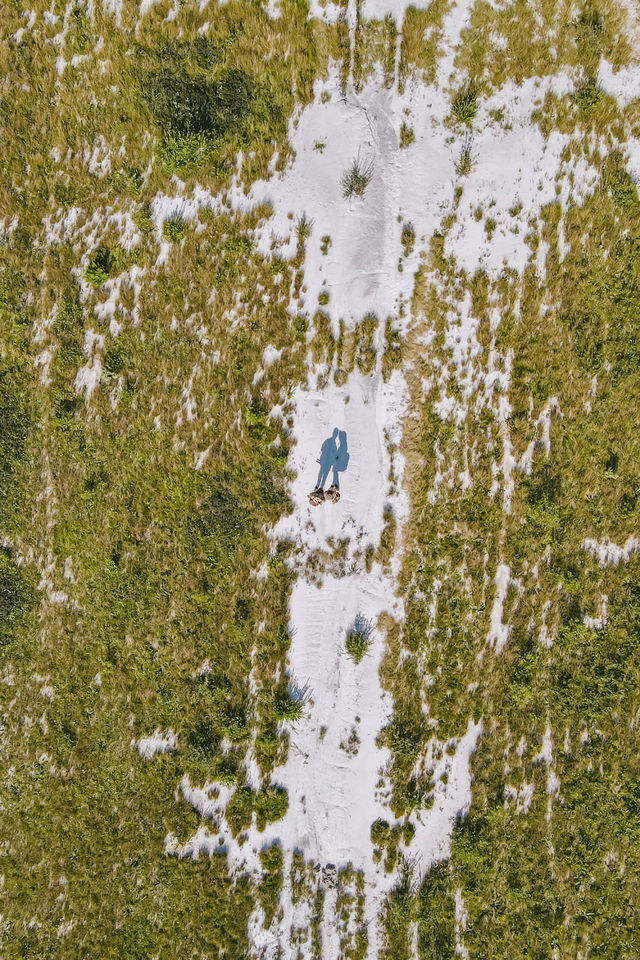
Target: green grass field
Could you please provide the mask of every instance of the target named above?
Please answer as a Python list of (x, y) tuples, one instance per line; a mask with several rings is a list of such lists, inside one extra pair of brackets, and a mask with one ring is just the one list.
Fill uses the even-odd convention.
[[(409, 510), (402, 527), (389, 508), (380, 543), (362, 562), (396, 569), (405, 617), (383, 619), (386, 649), (379, 674), (393, 712), (378, 741), (388, 752), (388, 820), (371, 824), (373, 856), (395, 879), (380, 907), (380, 957), (577, 960), (639, 957), (640, 725), (640, 556), (632, 550), (616, 565), (602, 565), (584, 541), (627, 542), (640, 535), (640, 204), (628, 153), (640, 132), (640, 99), (612, 97), (599, 81), (599, 62), (634, 68), (635, 14), (612, 2), (472, 4), (452, 52), (445, 30), (453, 5), (440, 2), (372, 21), (359, 0), (337, 5), (335, 23), (310, 18), (306, 2), (280, 0), (278, 19), (250, 0), (219, 5), (159, 1), (144, 14), (127, 0), (115, 18), (104, 3), (25, 6), (12, 0), (3, 6), (0, 52), (3, 157), (0, 192), (0, 954), (8, 960), (258, 958), (247, 928), (257, 903), (268, 927), (282, 914), (282, 892), (306, 909), (306, 937), (264, 957), (366, 958), (363, 873), (339, 863), (334, 947), (320, 936), (324, 891), (304, 850), (264, 846), (261, 877), (229, 870), (224, 850), (194, 859), (166, 855), (165, 836), (186, 842), (206, 820), (177, 795), (181, 778), (236, 787), (227, 817), (236, 838), (283, 819), (288, 797), (269, 777), (287, 758), (291, 727), (305, 711), (288, 686), (287, 653), (295, 638), (287, 607), (299, 564), (295, 544), (268, 533), (291, 510), (293, 396), (314, 363), (320, 385), (402, 370), (411, 404), (402, 439)], [(274, 213), (268, 203), (241, 210), (216, 202), (225, 190), (282, 173), (292, 158), (288, 126), (314, 98), (314, 83), (337, 65), (343, 95), (356, 96), (371, 83), (389, 95), (435, 81), (439, 62), (450, 54), (456, 81), (447, 86), (446, 131), (461, 150), (450, 172), (452, 198), (425, 242), (407, 221), (388, 267), (419, 257), (405, 324), (364, 311), (337, 335), (331, 295), (311, 313), (301, 309), (311, 240), (331, 259), (332, 239), (300, 220), (292, 257), (258, 244)], [(476, 161), (474, 139), (489, 125), (509, 134), (507, 119), (485, 105), (496, 90), (565, 71), (573, 86), (542, 95), (531, 125), (548, 146), (565, 136), (555, 198), (512, 229), (527, 251), (525, 269), (466, 270), (457, 259), (456, 238)], [(472, 719), (480, 723), (469, 812), (456, 821), (449, 852), (422, 875), (408, 856), (416, 819), (438, 803), (437, 775), (420, 764), (428, 749), (443, 758)], [(307, 558), (308, 579), (346, 573), (347, 541)], [(354, 164), (341, 184), (345, 211), (366, 196), (375, 170)], [(174, 732), (176, 749), (145, 761), (135, 744), (155, 730)], [(159, 219), (159, 197), (191, 196), (197, 185), (210, 200)], [(355, 664), (367, 664), (369, 633), (353, 629), (345, 646)], [(503, 227), (489, 204), (473, 213), (490, 244)], [(415, 133), (409, 116), (397, 118), (399, 152), (412, 149)], [(455, 353), (468, 315), (473, 348), (462, 370)], [(588, 168), (593, 184), (579, 199), (562, 190)], [(244, 766), (250, 749), (263, 780), (260, 790), (249, 787)], [(445, 393), (460, 416), (440, 415), (434, 407)], [(267, 346), (281, 352), (277, 364), (262, 362)]]

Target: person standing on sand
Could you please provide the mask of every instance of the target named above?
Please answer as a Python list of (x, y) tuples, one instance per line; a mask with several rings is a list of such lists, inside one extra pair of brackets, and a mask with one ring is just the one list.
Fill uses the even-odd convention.
[(336, 443), (336, 438), (340, 435), (337, 426), (333, 431), (332, 435), (325, 440), (322, 445), (319, 457), (317, 461), (320, 465), (316, 487), (317, 490), (322, 490), (332, 467), (335, 472), (335, 464), (337, 460), (338, 451)]
[(338, 431), (338, 444), (336, 451), (335, 460), (332, 467), (333, 471), (332, 483), (325, 494), (325, 498), (331, 502), (336, 503), (340, 500), (339, 485), (340, 487), (339, 474), (346, 471), (350, 456), (348, 450), (346, 431)]
[[(336, 426), (330, 436), (323, 442), (318, 460), (320, 467), (316, 487), (309, 496), (309, 501), (312, 506), (317, 506), (326, 499), (336, 504), (340, 499), (339, 486), (339, 473), (345, 472), (349, 459), (346, 431), (339, 431)], [(332, 471), (332, 483), (325, 493), (323, 487)]]

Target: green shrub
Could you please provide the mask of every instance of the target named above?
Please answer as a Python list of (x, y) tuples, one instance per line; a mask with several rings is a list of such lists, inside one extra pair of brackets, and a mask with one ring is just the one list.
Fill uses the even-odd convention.
[(638, 207), (638, 191), (635, 183), (625, 168), (624, 160), (619, 151), (612, 151), (603, 165), (603, 185), (610, 191), (613, 202), (619, 207), (629, 212), (634, 212)]
[(303, 243), (311, 234), (313, 226), (313, 221), (308, 218), (306, 214), (302, 214), (296, 221), (296, 234), (299, 242)]
[(330, 297), (328, 291), (322, 291), (318, 297), (318, 303), (323, 306), (326, 306), (329, 302)]
[(279, 721), (287, 721), (294, 723), (302, 719), (304, 712), (304, 700), (288, 694), (277, 698), (275, 706), (275, 715)]
[(474, 83), (469, 83), (456, 93), (452, 105), (452, 115), (458, 122), (470, 125), (475, 117), (477, 110), (477, 92)]
[(355, 362), (359, 370), (364, 374), (370, 374), (375, 367), (377, 356), (377, 352), (375, 344), (375, 336), (379, 325), (377, 316), (373, 313), (367, 313), (355, 330), (356, 340)]
[(601, 99), (602, 93), (594, 77), (589, 77), (586, 81), (577, 88), (571, 98), (582, 114), (587, 114), (594, 108)]
[(362, 613), (358, 613), (352, 626), (347, 633), (345, 644), (348, 655), (353, 659), (354, 663), (359, 664), (368, 651), (370, 643), (370, 639), (373, 629), (373, 625), (371, 621), (366, 619)]
[(281, 258), (275, 257), (270, 264), (270, 271), (273, 276), (281, 275), (282, 276), (286, 276), (287, 272), (287, 265)]
[(257, 794), (255, 801), (255, 810), (258, 830), (263, 831), (268, 823), (277, 821), (284, 817), (288, 808), (288, 794), (285, 788), (278, 786), (269, 786)]
[(238, 761), (232, 755), (228, 755), (220, 759), (214, 773), (215, 779), (221, 783), (231, 786), (235, 785), (238, 779), (239, 771)]
[(371, 826), (371, 830), (370, 832), (372, 845), (380, 847), (384, 846), (388, 840), (390, 828), (389, 822), (379, 817)]
[(404, 122), (401, 124), (399, 142), (401, 148), (406, 148), (415, 141), (415, 135), (413, 129)]
[(168, 174), (187, 173), (204, 165), (215, 167), (215, 150), (210, 140), (203, 134), (188, 134), (180, 136), (169, 135), (165, 136), (160, 148), (160, 159)]
[(280, 870), (282, 866), (282, 850), (280, 844), (276, 842), (260, 851), (259, 857), (263, 870), (268, 872), (272, 872)]
[(248, 736), (248, 730), (245, 711), (240, 708), (233, 708), (227, 705), (220, 719), (220, 728), (225, 737), (232, 742), (240, 742)]
[(90, 25), (85, 8), (79, 4), (72, 7), (67, 16), (68, 29), (74, 42), (74, 47), (76, 53), (85, 50), (90, 37)]
[(254, 397), (247, 408), (245, 414), (246, 421), (250, 435), (256, 437), (263, 437), (268, 428), (267, 419), (267, 412), (261, 397)]
[(576, 43), (581, 60), (590, 68), (596, 67), (602, 52), (605, 35), (604, 24), (600, 13), (594, 4), (587, 3), (579, 16), (572, 25), (575, 32)]
[(401, 244), (402, 244), (405, 257), (409, 255), (413, 249), (415, 242), (415, 231), (412, 224), (404, 224), (402, 229), (401, 238)]
[(220, 548), (228, 549), (234, 547), (246, 528), (248, 517), (238, 498), (231, 488), (231, 478), (224, 474), (211, 478), (211, 494), (187, 519), (187, 530), (189, 538), (199, 542), (213, 562)]
[(174, 215), (163, 222), (162, 233), (164, 239), (171, 243), (179, 242), (185, 236), (186, 226), (184, 219), (179, 215)]
[(451, 889), (449, 866), (447, 862), (439, 862), (432, 867), (419, 890), (417, 901), (417, 909), (419, 920), (420, 937), (419, 941), (420, 955), (425, 960), (441, 960), (441, 958), (455, 956), (455, 904), (454, 895)]
[(122, 373), (124, 366), (124, 351), (122, 345), (116, 341), (112, 341), (108, 345), (103, 355), (103, 376), (106, 380), (115, 378)]
[(140, 86), (141, 97), (163, 133), (162, 160), (167, 169), (175, 171), (198, 166), (204, 163), (215, 164), (217, 149), (224, 144), (237, 148), (255, 142), (274, 140), (284, 129), (282, 110), (266, 84), (261, 84), (243, 70), (236, 68), (222, 68), (212, 77), (207, 74), (191, 75), (177, 65), (173, 70), (164, 69), (152, 71), (143, 76)]
[(265, 927), (269, 927), (278, 908), (279, 896), (282, 886), (282, 877), (283, 855), (279, 842), (275, 842), (268, 847), (261, 850), (259, 856), (263, 872), (258, 890), (259, 900), (265, 915), (264, 921)]
[(275, 727), (266, 729), (256, 737), (255, 746), (255, 753), (258, 764), (262, 767), (267, 767), (274, 763), (277, 756), (280, 743)]
[(110, 248), (105, 246), (99, 246), (91, 253), (88, 265), (84, 273), (84, 278), (89, 284), (95, 288), (102, 286), (116, 270), (123, 265), (124, 255), (124, 251), (119, 247)]
[(359, 197), (363, 196), (372, 177), (373, 167), (372, 163), (364, 163), (358, 158), (353, 161), (351, 165), (345, 172), (341, 180), (342, 193), (345, 199), (350, 199), (355, 196)]
[(104, 284), (109, 278), (108, 272), (98, 265), (93, 264), (89, 264), (84, 273), (85, 280), (94, 288), (98, 288)]
[(142, 98), (162, 130), (180, 137), (197, 134), (217, 139), (239, 124), (247, 113), (255, 93), (255, 86), (250, 77), (239, 69), (222, 70), (214, 81), (203, 77), (193, 77), (183, 72), (163, 71), (145, 76), (141, 86)]
[(132, 220), (138, 229), (142, 234), (150, 234), (153, 229), (153, 222), (150, 215), (149, 205), (144, 205), (141, 209), (137, 210), (132, 216)]
[(245, 256), (249, 256), (253, 249), (254, 243), (250, 236), (244, 234), (231, 236), (225, 241), (223, 246), (225, 253), (230, 255), (235, 259)]
[[(393, 327), (393, 317), (389, 316), (385, 322), (385, 344), (382, 362), (382, 372), (385, 380), (388, 378), (393, 370), (399, 368), (402, 362), (402, 347), (403, 341), (401, 333)], [(372, 561), (375, 554), (374, 547), (370, 545), (369, 553)]]
[(235, 790), (226, 808), (226, 818), (234, 837), (243, 830), (248, 829), (251, 825), (253, 815), (255, 794), (249, 787), (243, 786)]
[(217, 752), (220, 741), (220, 733), (212, 720), (203, 718), (196, 725), (189, 733), (187, 737), (187, 742), (192, 751), (201, 759), (209, 759)]
[(14, 465), (23, 458), (25, 451), (25, 442), (28, 434), (30, 423), (29, 410), (25, 396), (16, 388), (14, 381), (16, 373), (7, 365), (1, 364), (0, 369), (0, 480), (11, 472)]

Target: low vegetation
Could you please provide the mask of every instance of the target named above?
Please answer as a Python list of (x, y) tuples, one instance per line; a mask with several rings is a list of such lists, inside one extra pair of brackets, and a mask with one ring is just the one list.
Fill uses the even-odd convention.
[[(526, 956), (533, 942), (542, 955), (577, 955), (588, 941), (590, 950), (631, 958), (638, 947), (632, 917), (638, 866), (623, 850), (635, 849), (636, 823), (632, 784), (637, 776), (633, 736), (639, 664), (633, 650), (637, 612), (638, 559), (603, 568), (582, 548), (585, 539), (608, 537), (622, 545), (638, 524), (637, 440), (627, 414), (640, 388), (634, 319), (638, 309), (635, 248), (640, 224), (638, 196), (621, 155), (614, 150), (598, 162), (599, 185), (583, 203), (547, 205), (529, 238), (533, 254), (544, 240), (544, 280), (532, 262), (521, 277), (508, 271), (494, 281), (481, 272), (465, 278), (444, 255), (440, 237), (433, 240), (430, 265), (417, 283), (415, 311), (425, 310), (426, 328), (434, 331), (434, 353), (424, 361), (416, 354), (413, 406), (421, 411), (421, 426), (409, 426), (414, 517), (409, 526), (405, 559), (406, 619), (398, 631), (391, 629), (383, 676), (395, 699), (395, 717), (379, 738), (392, 752), (393, 812), (405, 821), (414, 807), (429, 809), (429, 768), (421, 784), (414, 768), (434, 733), (442, 743), (463, 733), (470, 717), (483, 722), (484, 730), (472, 759), (473, 797), (470, 812), (456, 827), (450, 861), (433, 868), (421, 887), (391, 894), (386, 923), (393, 957), (409, 949), (412, 920), (418, 923), (420, 957), (439, 957), (456, 951), (456, 914), (462, 901), (466, 919), (463, 942), (470, 956)], [(478, 351), (472, 367), (480, 379), (510, 358), (509, 415), (501, 425), (497, 398), (464, 397), (450, 362), (462, 297), (471, 297)], [(447, 391), (468, 407), (463, 422), (455, 424), (433, 411), (438, 393), (423, 386), (447, 369)], [(507, 631), (504, 649), (493, 653), (490, 638), (500, 564), (508, 566), (508, 581), (500, 612)], [(457, 480), (447, 487), (438, 486), (434, 453), (439, 451), (439, 473), (456, 478), (468, 463), (471, 486)], [(412, 694), (427, 674), (430, 729), (426, 728), (420, 700)], [(502, 459), (506, 442), (520, 466), (507, 474)], [(600, 115), (603, 136), (620, 120)], [(540, 425), (549, 416), (549, 446), (541, 440)], [(496, 328), (489, 321), (495, 308), (502, 318)], [(596, 618), (606, 596), (606, 617)], [(531, 443), (530, 467), (522, 459)], [(559, 225), (567, 245), (560, 252)]]
[[(472, 5), (456, 50), (446, 47), (444, 1), (367, 22), (358, 3), (332, 25), (308, 19), (308, 4), (280, 0), (278, 18), (244, 0), (198, 10), (197, 5), (42, 5), (27, 14), (16, 2), (4, 7), (0, 275), (0, 755), (2, 955), (11, 960), (101, 957), (245, 958), (251, 951), (246, 929), (257, 906), (276, 925), (288, 862), (291, 900), (309, 920), (291, 947), (322, 957), (322, 914), (329, 903), (342, 957), (363, 960), (369, 950), (364, 875), (351, 867), (321, 865), (271, 839), (290, 802), (277, 774), (308, 714), (307, 696), (289, 674), (289, 606), (296, 545), (268, 534), (290, 510), (293, 392), (316, 362), (318, 387), (347, 383), (350, 374), (407, 378), (411, 409), (402, 443), (410, 511), (405, 522), (387, 505), (379, 545), (364, 544), (353, 561), (369, 572), (395, 571), (403, 615), (343, 624), (349, 675), (362, 679), (375, 628), (385, 640), (380, 679), (394, 709), (377, 740), (390, 756), (378, 789), (390, 812), (369, 826), (374, 862), (396, 879), (383, 905), (381, 958), (638, 957), (639, 795), (638, 728), (640, 555), (607, 566), (583, 546), (588, 538), (623, 545), (640, 529), (640, 450), (635, 412), (640, 406), (640, 202), (624, 145), (640, 135), (637, 100), (622, 108), (605, 90), (601, 64), (628, 64), (633, 33), (629, 10), (606, 0), (560, 9), (548, 0)], [(334, 60), (345, 97), (380, 82), (385, 97), (433, 80), (450, 51), (452, 74), (442, 79), (451, 159), (451, 201), (434, 236), (423, 240), (402, 208), (390, 271), (420, 263), (413, 299), (392, 315), (365, 313), (346, 322), (326, 289), (309, 316), (291, 310), (304, 287), (305, 244), (329, 270), (336, 247), (305, 218), (291, 222), (293, 257), (286, 259), (266, 205), (241, 213), (205, 198), (282, 170), (291, 154), (286, 131)], [(451, 256), (451, 240), (472, 183), (484, 98), (563, 71), (573, 86), (540, 93), (532, 136), (566, 138), (555, 200), (519, 224), (531, 257), (524, 270), (461, 270)], [(449, 855), (421, 878), (406, 854), (417, 824), (435, 805), (470, 719), (483, 725), (471, 763), (473, 787), (469, 812), (456, 821)], [(229, 788), (226, 821), (239, 849), (258, 836), (256, 875), (229, 872), (224, 841), (210, 857), (166, 856), (166, 836), (183, 843), (214, 821), (178, 799), (185, 775), (195, 787)], [(357, 155), (334, 186), (347, 201), (373, 200), (374, 162)], [(469, 223), (489, 246), (507, 228), (488, 197), (477, 196)], [(393, 121), (402, 164), (421, 146), (423, 134), (405, 101)], [(306, 566), (310, 576), (350, 570), (349, 541), (336, 539)], [(191, 196), (198, 186), (201, 208), (159, 220), (158, 197)], [(565, 176), (572, 168), (594, 171), (592, 187), (568, 201)], [(356, 723), (341, 734), (341, 762), (363, 756)], [(146, 757), (139, 743), (157, 731), (172, 731), (172, 748)], [(488, 114), (496, 136), (512, 122), (509, 100)], [(330, 157), (328, 141), (317, 139), (315, 162)], [(505, 628), (500, 651), (492, 630)], [(517, 197), (508, 218), (523, 214)]]
[(403, 122), (400, 127), (399, 144), (401, 148), (405, 148), (411, 145), (415, 140), (415, 134), (412, 128), (405, 122)]
[(474, 83), (469, 83), (457, 91), (453, 99), (451, 111), (453, 118), (460, 123), (470, 126), (477, 112), (477, 101), (478, 95), (476, 87)]
[(358, 613), (353, 624), (347, 631), (345, 643), (346, 650), (354, 663), (359, 664), (368, 651), (371, 640), (371, 635), (373, 631), (373, 623), (365, 617), (362, 613)]
[[(3, 815), (3, 957), (140, 956), (215, 953), (239, 958), (247, 949), (247, 921), (256, 899), (248, 877), (229, 885), (225, 851), (195, 861), (164, 856), (167, 832), (186, 842), (201, 822), (191, 806), (176, 802), (176, 789), (186, 773), (197, 787), (215, 779), (234, 788), (241, 798), (247, 786), (242, 762), (252, 741), (265, 786), (249, 795), (249, 808), (259, 830), (285, 815), (288, 799), (269, 773), (287, 758), (287, 737), (280, 727), (276, 679), (285, 669), (289, 582), (286, 544), (274, 551), (263, 530), (289, 510), (286, 463), (290, 440), (285, 423), (269, 421), (265, 413), (305, 374), (299, 323), (285, 309), (297, 266), (254, 252), (254, 230), (271, 212), (260, 208), (246, 216), (201, 211), (192, 231), (176, 216), (162, 224), (162, 237), (175, 245), (168, 263), (158, 268), (152, 201), (173, 189), (170, 175), (197, 169), (201, 187), (215, 192), (233, 168), (237, 147), (248, 150), (246, 177), (263, 172), (277, 144), (286, 158), (286, 124), (295, 103), (309, 98), (322, 53), (295, 4), (275, 29), (260, 9), (237, 3), (210, 17), (210, 35), (201, 38), (187, 10), (172, 24), (154, 7), (135, 33), (126, 3), (119, 29), (109, 14), (77, 7), (50, 28), (37, 7), (34, 28), (0, 45), (12, 98), (0, 107), (7, 146), (7, 176), (0, 187), (4, 217), (19, 224), (0, 245), (0, 656), (3, 767), (13, 772), (0, 786)], [(134, 744), (157, 729), (175, 731), (176, 749), (144, 760)], [(265, 346), (282, 349), (282, 359), (253, 384)], [(7, 38), (26, 24), (18, 9), (7, 11)], [(252, 655), (257, 662), (255, 692), (249, 695), (245, 678)], [(250, 575), (264, 565), (269, 574), (262, 581)], [(236, 310), (241, 324), (221, 319)], [(238, 800), (237, 824), (247, 815)]]
[(370, 182), (373, 172), (373, 162), (365, 162), (358, 158), (352, 162), (350, 167), (344, 172), (341, 182), (342, 192), (345, 199), (350, 199), (364, 196), (366, 189)]
[(171, 243), (176, 243), (184, 238), (186, 230), (186, 224), (182, 217), (177, 215), (169, 218), (164, 221), (162, 227), (162, 234), (164, 239)]

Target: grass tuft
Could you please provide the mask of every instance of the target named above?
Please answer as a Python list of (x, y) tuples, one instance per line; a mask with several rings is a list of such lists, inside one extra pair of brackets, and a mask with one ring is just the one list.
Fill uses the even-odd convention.
[(308, 697), (308, 693), (306, 687), (300, 687), (295, 679), (290, 679), (288, 686), (287, 692), (278, 696), (275, 703), (275, 715), (278, 721), (287, 721), (291, 723), (295, 723), (301, 720), (304, 715), (304, 708)]
[(403, 225), (401, 235), (401, 244), (402, 244), (405, 257), (409, 256), (415, 245), (415, 231), (412, 224), (408, 223)]
[(89, 263), (84, 273), (85, 280), (94, 288), (98, 288), (104, 284), (109, 278), (112, 262), (110, 252), (106, 247), (100, 247), (91, 255)]
[(593, 77), (589, 77), (586, 81), (577, 88), (571, 98), (582, 114), (589, 114), (602, 98), (602, 92), (597, 84), (597, 80)]
[(405, 121), (401, 125), (400, 131), (399, 144), (401, 148), (405, 148), (411, 145), (415, 140), (415, 135), (412, 127), (410, 127)]
[(341, 180), (342, 192), (345, 199), (350, 199), (354, 197), (362, 197), (371, 180), (373, 171), (373, 162), (364, 163), (360, 158), (356, 158), (345, 172)]
[(472, 137), (468, 133), (465, 137), (460, 155), (456, 164), (456, 173), (460, 176), (467, 176), (471, 171), (473, 165), (472, 146)]
[(476, 115), (477, 109), (477, 91), (475, 86), (471, 81), (455, 94), (451, 111), (454, 118), (459, 122), (467, 125), (471, 124)]
[(186, 230), (186, 224), (183, 218), (179, 215), (174, 215), (164, 221), (162, 228), (162, 234), (164, 239), (171, 243), (178, 242), (184, 238)]
[(359, 664), (367, 653), (371, 642), (371, 635), (373, 631), (373, 625), (372, 621), (367, 619), (362, 613), (357, 613), (353, 624), (347, 633), (345, 645), (347, 652), (355, 664)]

